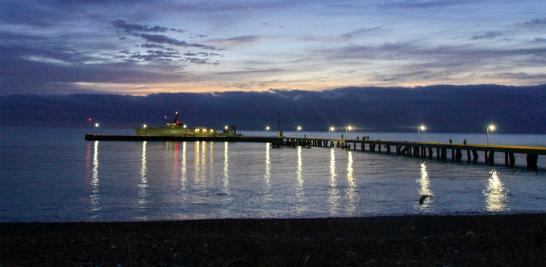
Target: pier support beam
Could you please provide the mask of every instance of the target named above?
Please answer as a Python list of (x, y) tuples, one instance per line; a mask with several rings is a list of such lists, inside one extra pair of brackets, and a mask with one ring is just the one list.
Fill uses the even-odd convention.
[(538, 164), (537, 166), (538, 159), (538, 155), (536, 154), (527, 154), (527, 168), (534, 171), (538, 170)]
[(486, 151), (486, 154), (488, 154), (487, 159), (487, 165), (494, 166), (495, 162), (495, 157), (494, 159), (495, 153), (494, 151)]
[(472, 162), (473, 163), (477, 163), (479, 158), (479, 155), (476, 150), (472, 150), (473, 157)]
[(462, 162), (462, 154), (460, 149), (456, 149), (455, 157), (455, 161), (459, 163)]
[(442, 148), (441, 151), (441, 161), (447, 161), (447, 150), (446, 148)]

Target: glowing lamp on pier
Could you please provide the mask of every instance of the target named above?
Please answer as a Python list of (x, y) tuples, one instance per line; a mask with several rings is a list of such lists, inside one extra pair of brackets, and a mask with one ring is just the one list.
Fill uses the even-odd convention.
[(332, 126), (329, 128), (329, 132), (334, 132), (335, 131), (335, 127), (333, 126)]
[(495, 131), (496, 131), (496, 125), (492, 123), (488, 125), (486, 129), (487, 144), (489, 144), (490, 134)]
[(496, 130), (496, 125), (494, 124), (489, 124), (491, 125), (487, 125), (489, 126), (487, 127), (490, 132), (492, 132)]
[(266, 126), (265, 129), (266, 131), (270, 131), (270, 126)]
[(228, 125), (225, 125), (224, 128), (224, 130), (228, 130), (229, 126), (228, 128)]
[(186, 123), (185, 125), (184, 123), (183, 128), (186, 129), (187, 127)]
[(147, 124), (143, 124), (142, 128), (143, 126), (143, 128), (147, 128)]
[(298, 130), (296, 131), (302, 131), (302, 126), (300, 126), (298, 125), (296, 129)]
[(99, 133), (99, 129), (100, 125), (99, 122), (96, 122), (94, 125), (94, 126), (96, 130), (96, 134), (98, 135)]
[(418, 129), (418, 142), (420, 142), (420, 138), (421, 132), (428, 130), (427, 129), (427, 128), (424, 124), (420, 124), (422, 125), (418, 126), (417, 131)]

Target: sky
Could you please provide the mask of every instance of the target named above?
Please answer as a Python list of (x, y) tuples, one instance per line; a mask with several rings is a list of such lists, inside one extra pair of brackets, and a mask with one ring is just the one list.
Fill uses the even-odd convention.
[(132, 95), (145, 95), (156, 93), (291, 90), (321, 90), (352, 86), (365, 87), (409, 87), (442, 84), (460, 85), (477, 84), (534, 85), (546, 83), (546, 0), (447, 0), (291, 1), (107, 1), (64, 1), (2, 0), (0, 7), (0, 94), (46, 94), (101, 93)]

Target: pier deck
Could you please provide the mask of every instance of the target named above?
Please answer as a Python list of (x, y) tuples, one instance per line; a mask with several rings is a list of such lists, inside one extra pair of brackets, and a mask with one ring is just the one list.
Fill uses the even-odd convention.
[(507, 167), (515, 167), (516, 163), (515, 153), (525, 155), (526, 161), (526, 165), (529, 170), (538, 170), (538, 155), (542, 156), (546, 155), (546, 147), (518, 146), (505, 145), (463, 144), (449, 144), (433, 142), (381, 141), (383, 140), (353, 140), (297, 137), (286, 137), (282, 138), (278, 137), (242, 136), (206, 136), (202, 137), (190, 136), (143, 136), (109, 135), (85, 134), (85, 140), (90, 141), (202, 141), (225, 142), (249, 142), (272, 143), (283, 146), (332, 147), (337, 147), (365, 152), (370, 152), (391, 154), (395, 155), (428, 159), (434, 159), (444, 162), (450, 161), (458, 163), (466, 162), (471, 163), (478, 163), (480, 159), (480, 153), (483, 157), (482, 162), (491, 166), (495, 165), (495, 157), (496, 153), (503, 153), (504, 159), (504, 165)]

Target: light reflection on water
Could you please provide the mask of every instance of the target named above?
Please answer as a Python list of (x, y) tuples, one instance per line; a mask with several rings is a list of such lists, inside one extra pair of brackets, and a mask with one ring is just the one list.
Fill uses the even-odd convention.
[(347, 210), (348, 214), (354, 214), (356, 210), (358, 196), (357, 195), (357, 186), (355, 180), (355, 178), (353, 172), (353, 160), (352, 151), (348, 151), (347, 154), (348, 157), (347, 162), (347, 187), (346, 191), (348, 204), (347, 202)]
[(143, 141), (145, 142), (142, 142), (141, 165), (140, 172), (140, 179), (138, 185), (138, 203), (140, 208), (142, 209), (146, 208), (148, 195), (147, 191), (148, 185), (148, 181), (147, 174), (148, 170), (147, 163), (147, 155), (146, 151), (147, 145), (147, 141)]
[(90, 193), (91, 210), (92, 212), (96, 212), (100, 211), (100, 196), (101, 192), (100, 191), (99, 168), (99, 141), (95, 141), (94, 143), (93, 158), (93, 165), (91, 181), (91, 195)]
[[(428, 175), (426, 164), (427, 163), (423, 161), (421, 164), (420, 169), (420, 179), (418, 179), (418, 182), (420, 186), (419, 192), (420, 196), (433, 196), (433, 194), (430, 188), (430, 179)], [(424, 200), (422, 204), (420, 204), (418, 208), (423, 211), (428, 210), (430, 207), (433, 201), (433, 197), (429, 197)]]
[(330, 175), (329, 184), (328, 199), (330, 210), (330, 215), (334, 216), (337, 215), (339, 202), (339, 191), (337, 188), (337, 180), (336, 167), (335, 148), (330, 148), (330, 167), (329, 171)]
[(500, 174), (495, 170), (490, 170), (490, 176), (487, 183), (487, 188), (483, 191), (485, 196), (485, 206), (486, 210), (494, 212), (503, 211), (507, 210), (506, 201), (507, 201), (506, 190), (502, 181), (500, 178)]
[(182, 142), (182, 158), (180, 174), (181, 173), (180, 181), (180, 185), (182, 190), (185, 191), (188, 189), (186, 188), (187, 182), (187, 175), (186, 158), (187, 142)]
[(223, 185), (224, 193), (229, 194), (229, 142), (224, 142), (224, 168)]
[(304, 189), (303, 168), (302, 149), (301, 145), (296, 148), (297, 152), (297, 156), (296, 181), (296, 209), (298, 214), (303, 214), (305, 211), (305, 207), (302, 203), (304, 198)]
[[(11, 155), (21, 154), (25, 156), (6, 156), (6, 148), (2, 148), (2, 160), (12, 164), (1, 164), (0, 187), (0, 221), (24, 220), (63, 221), (86, 220), (147, 220), (232, 217), (306, 217), (357, 216), (432, 213), (475, 213), (535, 211), (546, 212), (546, 172), (530, 172), (520, 169), (513, 170), (500, 167), (492, 171), (484, 165), (455, 164), (392, 156), (333, 148), (292, 148), (273, 149), (271, 144), (192, 142), (80, 142), (56, 152), (56, 159), (49, 158), (49, 149), (40, 150), (33, 146), (30, 154), (14, 150)], [(419, 195), (435, 195), (418, 205)]]

